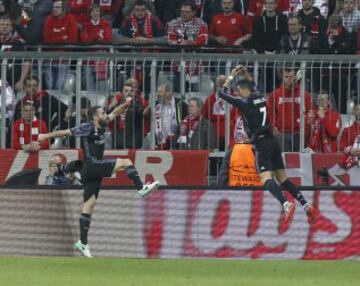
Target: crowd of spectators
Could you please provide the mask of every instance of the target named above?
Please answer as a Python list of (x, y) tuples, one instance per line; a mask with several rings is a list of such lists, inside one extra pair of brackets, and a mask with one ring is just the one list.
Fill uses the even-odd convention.
[(171, 45), (220, 46), (238, 46), (248, 49), (253, 48), (259, 53), (329, 53), (335, 41), (351, 43), (351, 49), (337, 50), (336, 53), (353, 53), (358, 49), (356, 41), (358, 37), (360, 24), (360, 15), (356, 0), (236, 0), (190, 0), (176, 1), (146, 0), (114, 0), (110, 1), (76, 0), (63, 1), (43, 0), (24, 1), (2, 0), (0, 4), (0, 16), (11, 20), (12, 26), (3, 31), (7, 37), (2, 36), (2, 44), (7, 41), (18, 41), (29, 45), (38, 44), (54, 45), (69, 44), (145, 44), (167, 43)]

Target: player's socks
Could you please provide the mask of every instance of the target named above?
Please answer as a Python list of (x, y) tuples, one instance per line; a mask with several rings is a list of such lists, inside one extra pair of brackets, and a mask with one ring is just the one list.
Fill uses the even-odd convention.
[(287, 201), (283, 194), (281, 187), (272, 179), (270, 179), (266, 181), (264, 185), (265, 189), (270, 191), (270, 192), (282, 205)]
[(143, 187), (143, 182), (142, 182), (136, 169), (133, 165), (126, 167), (125, 171), (127, 176), (130, 180), (132, 180), (135, 185), (137, 189), (137, 190), (141, 190)]
[(88, 238), (88, 233), (90, 226), (91, 219), (91, 215), (83, 213), (82, 213), (80, 217), (79, 223), (80, 225), (80, 239), (82, 244), (87, 245), (88, 243), (87, 236)]
[(285, 181), (281, 184), (285, 189), (289, 191), (289, 192), (294, 198), (300, 202), (303, 207), (307, 202), (305, 198), (304, 198), (302, 194), (299, 190), (297, 186), (287, 179), (286, 181)]

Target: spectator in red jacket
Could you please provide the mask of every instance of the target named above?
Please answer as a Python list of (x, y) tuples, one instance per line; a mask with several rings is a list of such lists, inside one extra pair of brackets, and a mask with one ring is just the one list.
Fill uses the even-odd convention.
[[(271, 93), (268, 99), (268, 108), (269, 118), (275, 135), (278, 139), (284, 152), (295, 152), (299, 151), (300, 144), (300, 118), (301, 114), (300, 111), (301, 105), (300, 84), (297, 83), (295, 76), (296, 72), (293, 67), (285, 67), (283, 71), (283, 84)], [(308, 111), (311, 107), (311, 97), (305, 90), (305, 110)]]
[(17, 120), (13, 123), (12, 134), (12, 149), (18, 150), (22, 150), (26, 152), (33, 153), (37, 152), (41, 149), (49, 149), (49, 141), (47, 140), (40, 144), (38, 142), (38, 135), (43, 134), (48, 132), (45, 121), (39, 120), (35, 117), (35, 110), (34, 106), (30, 103), (23, 104), (22, 118)]
[(341, 129), (341, 117), (339, 113), (334, 110), (330, 108), (330, 102), (328, 93), (325, 91), (320, 91), (318, 98), (318, 107), (314, 110), (310, 110), (307, 115), (305, 129), (308, 148), (314, 152), (321, 152), (326, 153), (337, 152), (337, 144), (339, 132)]
[[(353, 113), (355, 117), (355, 119), (352, 125), (344, 129), (341, 134), (340, 146), (340, 150), (344, 152), (347, 147), (352, 147), (354, 143), (356, 138), (360, 135), (360, 104), (356, 104), (353, 109)], [(359, 151), (358, 149), (359, 153), (358, 155), (360, 156), (360, 149)]]
[[(82, 28), (80, 32), (80, 42), (88, 44), (112, 44), (112, 30), (111, 26), (109, 22), (101, 18), (101, 12), (99, 4), (94, 4), (90, 6), (88, 13), (89, 15), (87, 22), (83, 23)], [(106, 60), (97, 60), (95, 61), (89, 61), (84, 64), (86, 79), (86, 89), (89, 91), (105, 91), (107, 82), (108, 74), (108, 68)]]
[(214, 15), (211, 22), (209, 33), (212, 40), (218, 44), (224, 46), (234, 45), (237, 46), (244, 46), (250, 40), (251, 36), (251, 26), (246, 16), (234, 11), (234, 0), (222, 0), (221, 2), (223, 13)]
[[(56, 0), (53, 4), (53, 9), (52, 14), (47, 17), (43, 29), (43, 43), (46, 44), (53, 45), (76, 44), (78, 41), (78, 31), (75, 19), (73, 15), (65, 13), (65, 9), (64, 4), (61, 0)], [(44, 70), (45, 78), (45, 82), (48, 89), (60, 89), (62, 88), (68, 73), (69, 69), (69, 63), (56, 62), (52, 61), (51, 63), (45, 63)]]
[(89, 21), (89, 14), (88, 12), (90, 7), (92, 3), (92, 0), (68, 0), (69, 13), (74, 16), (78, 25), (78, 27), (80, 27), (85, 23)]
[(167, 29), (168, 43), (172, 45), (177, 45), (182, 46), (191, 45), (202, 46), (207, 44), (208, 38), (208, 29), (206, 23), (199, 18), (195, 17), (196, 11), (196, 5), (191, 1), (183, 1), (180, 6), (180, 17), (175, 19), (167, 24)]

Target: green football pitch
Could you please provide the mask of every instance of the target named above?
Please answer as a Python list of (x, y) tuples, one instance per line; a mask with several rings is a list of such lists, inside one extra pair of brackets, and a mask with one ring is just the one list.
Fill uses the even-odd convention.
[(70, 285), (81, 286), (95, 286), (119, 285), (140, 286), (215, 285), (244, 285), (249, 286), (256, 285), (266, 286), (270, 285), (305, 286), (309, 285), (320, 286), (345, 286), (349, 285), (353, 286), (360, 285), (360, 262), (352, 261), (272, 261), (216, 260), (196, 260), (184, 259), (180, 260), (96, 258), (91, 260), (83, 258), (51, 258), (47, 257), (37, 258), (30, 257), (14, 258), (0, 257), (0, 285), (9, 286), (15, 285), (38, 286)]

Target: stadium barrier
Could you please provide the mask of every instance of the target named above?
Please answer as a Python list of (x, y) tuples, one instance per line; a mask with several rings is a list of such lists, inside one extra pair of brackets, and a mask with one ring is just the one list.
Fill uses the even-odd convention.
[[(208, 174), (208, 165), (209, 151), (184, 151), (180, 150), (164, 151), (132, 150), (105, 150), (105, 158), (116, 157), (125, 158), (130, 158), (134, 163), (139, 172), (140, 176), (144, 181), (157, 180), (163, 185), (174, 186), (174, 185), (191, 186), (196, 186), (217, 185), (218, 173), (214, 178)], [(344, 154), (326, 154), (316, 153), (312, 154), (306, 153), (284, 153), (284, 159), (288, 176), (293, 179), (296, 184), (308, 186), (314, 186), (322, 184), (322, 178), (319, 173), (322, 168), (326, 168), (329, 174), (328, 185), (351, 186), (355, 186), (360, 185), (359, 169), (358, 165), (348, 169), (343, 169)], [(65, 155), (69, 161), (82, 158), (82, 152), (78, 150), (40, 150), (39, 153), (31, 154), (21, 151), (5, 149), (0, 149), (0, 184), (4, 184), (10, 177), (17, 173), (26, 169), (31, 169), (38, 168), (42, 169), (39, 179), (39, 185), (43, 184), (48, 173), (48, 162), (51, 156), (57, 153), (61, 153)], [(105, 178), (103, 182), (104, 186), (119, 185), (130, 185), (130, 182), (122, 172), (120, 172), (110, 178)], [(244, 176), (243, 181), (251, 185), (252, 176), (248, 178)]]
[[(282, 213), (281, 207), (268, 192), (239, 190), (196, 190), (184, 188), (182, 190), (162, 189), (155, 192), (145, 199), (140, 199), (135, 191), (118, 188), (101, 190), (96, 211), (93, 216), (89, 239), (93, 254), (98, 257), (194, 258), (284, 259), (360, 259), (360, 192), (347, 190), (345, 186), (342, 191), (318, 190), (310, 189), (304, 192), (306, 198), (314, 202), (321, 214), (314, 225), (309, 226), (304, 213), (299, 205), (292, 222), (287, 229), (281, 228), (280, 221)], [(0, 214), (2, 218), (0, 226), (0, 255), (65, 256), (76, 256), (71, 244), (78, 239), (78, 222), (82, 201), (81, 191), (77, 189), (10, 189), (5, 187), (0, 189)]]

